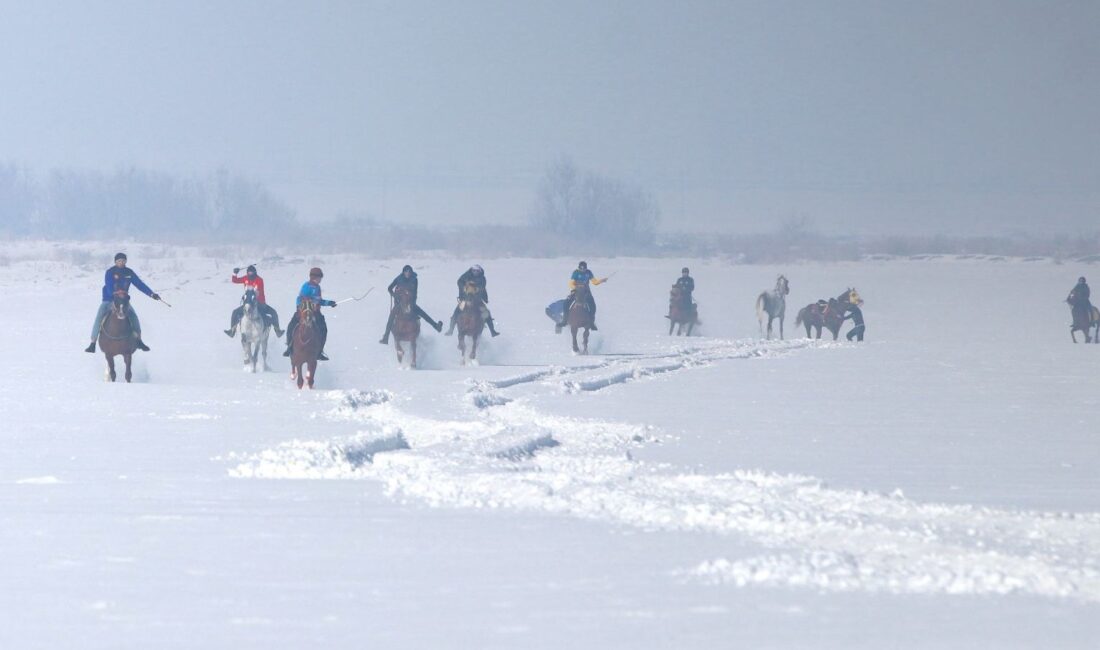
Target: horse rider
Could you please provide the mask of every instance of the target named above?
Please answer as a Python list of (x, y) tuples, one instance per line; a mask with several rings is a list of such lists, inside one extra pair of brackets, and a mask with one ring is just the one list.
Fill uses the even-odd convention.
[(1076, 307), (1083, 306), (1091, 311), (1092, 306), (1090, 300), (1090, 289), (1086, 282), (1086, 278), (1082, 276), (1078, 280), (1077, 284), (1073, 288), (1069, 294), (1066, 301), (1072, 306)]
[[(566, 320), (570, 309), (576, 300), (576, 288), (581, 285), (588, 287), (601, 284), (607, 281), (608, 278), (596, 278), (585, 261), (581, 261), (573, 272), (569, 281), (570, 293), (567, 298), (563, 313), (563, 319)], [(587, 305), (592, 315), (593, 323), (590, 329), (594, 331), (598, 330), (595, 323), (596, 304), (590, 290), (587, 295), (589, 296)], [(564, 326), (565, 322), (558, 324)]]
[(681, 275), (674, 284), (673, 287), (681, 290), (681, 298), (683, 308), (690, 310), (693, 304), (693, 293), (695, 286), (694, 280), (690, 275), (689, 267), (684, 267)]
[[(435, 321), (422, 309), (417, 305), (418, 289), (418, 275), (410, 265), (405, 265), (399, 275), (395, 277), (386, 290), (394, 298), (399, 287), (408, 290), (411, 300), (411, 308), (413, 313), (434, 328), (437, 332), (441, 332), (443, 325), (442, 321)], [(395, 314), (391, 308), (384, 335), (379, 343), (388, 345), (388, 339), (393, 327)]]
[(106, 271), (104, 285), (102, 289), (102, 301), (96, 316), (91, 335), (91, 343), (84, 351), (94, 353), (101, 328), (112, 307), (112, 302), (116, 293), (124, 295), (127, 299), (125, 304), (126, 314), (130, 323), (137, 349), (144, 351), (150, 351), (149, 347), (142, 341), (140, 323), (138, 317), (129, 300), (129, 289), (131, 285), (155, 300), (160, 301), (160, 296), (149, 288), (138, 276), (134, 271), (126, 266), (127, 256), (120, 252), (114, 256), (114, 265)]
[(848, 303), (842, 316), (841, 321), (851, 319), (853, 322), (853, 328), (845, 335), (848, 341), (855, 339), (861, 342), (864, 340), (865, 326), (861, 309), (854, 303)]
[[(277, 337), (284, 335), (279, 326), (279, 318), (277, 313), (271, 306), (266, 303), (263, 278), (259, 276), (254, 265), (248, 265), (245, 276), (239, 277), (240, 268), (234, 268), (231, 280), (234, 284), (244, 284), (246, 289), (251, 289), (255, 291), (258, 307), (266, 325), (272, 326)], [(243, 305), (236, 308), (231, 314), (231, 327), (224, 331), (230, 338), (234, 337), (238, 325), (243, 315)]]
[(495, 337), (499, 335), (494, 326), (494, 322), (487, 306), (488, 300), (484, 270), (480, 265), (474, 264), (457, 279), (458, 293), (458, 303), (451, 317), (449, 328), (446, 335), (451, 337), (456, 326), (459, 314), (459, 308), (463, 300), (467, 299), (465, 292), (466, 284), (473, 283), (477, 288), (478, 292), (477, 296), (481, 301), (480, 311), (482, 317), (485, 321), (492, 336)]
[[(296, 307), (308, 300), (313, 303), (316, 314), (317, 322), (321, 337), (321, 345), (318, 360), (326, 361), (330, 359), (324, 354), (324, 347), (327, 340), (327, 324), (320, 308), (324, 306), (335, 308), (338, 304), (334, 301), (323, 299), (320, 284), (324, 274), (320, 268), (314, 267), (309, 270), (309, 280), (302, 285), (296, 301)], [(282, 356), (289, 357), (292, 353), (293, 338), (295, 330), (299, 323), (299, 313), (297, 307), (295, 313), (288, 325), (286, 332), (287, 349)]]

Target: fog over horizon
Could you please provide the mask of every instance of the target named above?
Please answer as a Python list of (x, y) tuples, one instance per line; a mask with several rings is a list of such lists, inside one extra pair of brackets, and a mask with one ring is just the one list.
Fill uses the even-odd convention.
[(134, 167), (190, 178), (224, 169), (260, 183), (307, 223), (352, 214), (409, 225), (524, 224), (546, 169), (562, 159), (651, 193), (661, 209), (661, 231), (767, 232), (792, 219), (806, 219), (825, 232), (858, 234), (1095, 233), (1100, 205), (1100, 135), (1095, 116), (1100, 100), (1100, 4), (1085, 2), (775, 2), (636, 2), (185, 2), (4, 2), (0, 31), (0, 161), (45, 177), (54, 169), (111, 171)]

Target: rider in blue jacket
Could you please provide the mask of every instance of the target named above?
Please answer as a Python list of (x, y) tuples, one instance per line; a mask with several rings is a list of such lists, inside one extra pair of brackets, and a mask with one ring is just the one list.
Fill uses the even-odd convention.
[[(321, 336), (321, 347), (318, 360), (326, 361), (330, 359), (323, 352), (327, 336), (327, 323), (319, 308), (323, 306), (336, 308), (337, 302), (323, 299), (320, 284), (323, 274), (320, 268), (315, 267), (310, 270), (309, 279), (301, 288), (296, 301), (296, 307), (302, 304), (303, 301), (312, 301), (316, 309), (316, 317)], [(286, 331), (287, 349), (282, 356), (291, 357), (294, 334), (299, 322), (299, 310), (295, 308), (295, 313), (287, 327)]]
[(140, 323), (138, 317), (129, 300), (129, 288), (133, 286), (155, 300), (160, 300), (159, 295), (151, 290), (137, 275), (134, 271), (126, 266), (127, 256), (120, 252), (114, 256), (114, 265), (105, 272), (104, 285), (102, 289), (102, 301), (92, 328), (91, 342), (85, 351), (91, 353), (95, 352), (97, 341), (104, 321), (110, 311), (115, 294), (118, 293), (126, 297), (126, 311), (136, 343), (137, 348), (144, 351), (150, 351), (149, 347), (142, 341)]

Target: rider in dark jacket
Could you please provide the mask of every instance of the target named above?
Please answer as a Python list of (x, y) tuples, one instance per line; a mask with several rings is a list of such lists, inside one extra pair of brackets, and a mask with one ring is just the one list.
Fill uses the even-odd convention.
[[(442, 330), (443, 321), (435, 321), (417, 305), (418, 289), (418, 276), (410, 265), (405, 265), (399, 275), (395, 277), (386, 290), (393, 297), (398, 288), (405, 288), (410, 292), (413, 312), (439, 332)], [(383, 344), (388, 344), (388, 339), (394, 323), (394, 314), (391, 308), (384, 335), (379, 342)]]
[[(488, 300), (485, 275), (481, 266), (475, 264), (457, 279), (459, 305), (465, 298), (465, 288), (468, 283), (473, 283), (479, 290), (478, 296), (481, 300), (481, 315), (485, 320), (491, 334), (494, 337), (499, 335), (495, 328), (491, 314), (487, 306)], [(457, 305), (451, 317), (448, 331), (446, 335), (451, 337), (456, 326), (460, 308)]]
[(161, 300), (158, 294), (152, 291), (131, 269), (126, 266), (127, 256), (120, 252), (114, 258), (114, 265), (105, 272), (105, 278), (102, 290), (102, 300), (93, 326), (90, 345), (84, 351), (94, 353), (102, 325), (111, 308), (115, 293), (125, 294), (127, 298), (126, 311), (136, 343), (137, 348), (144, 351), (150, 351), (149, 347), (142, 341), (140, 323), (137, 316), (128, 299), (130, 286), (134, 286), (147, 295), (157, 301)]
[(1078, 281), (1069, 294), (1067, 301), (1073, 306), (1083, 305), (1091, 309), (1090, 294), (1091, 293), (1085, 277), (1080, 277)]
[[(566, 300), (562, 317), (563, 321), (557, 327), (564, 327), (566, 321), (570, 310), (576, 299), (576, 287), (582, 284), (589, 287), (598, 285), (606, 282), (608, 278), (597, 278), (589, 268), (585, 261), (580, 261), (576, 270), (572, 272), (569, 282), (570, 293)], [(595, 324), (596, 304), (591, 291), (589, 291), (588, 306), (594, 320), (590, 329), (594, 331), (598, 330)]]
[(682, 303), (684, 308), (690, 309), (693, 303), (693, 293), (695, 286), (694, 279), (690, 277), (690, 272), (688, 267), (684, 267), (680, 278), (674, 283), (673, 287), (681, 289), (681, 295)]

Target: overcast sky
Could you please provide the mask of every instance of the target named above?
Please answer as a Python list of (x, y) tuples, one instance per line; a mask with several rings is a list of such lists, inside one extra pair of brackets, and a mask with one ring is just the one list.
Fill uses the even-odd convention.
[(352, 2), (146, 2), (4, 2), (0, 22), (0, 159), (42, 172), (58, 166), (103, 169), (134, 165), (181, 173), (203, 173), (222, 166), (263, 181), (307, 219), (351, 212), (413, 222), (518, 222), (526, 215), (537, 179), (548, 164), (566, 155), (583, 167), (642, 185), (658, 195), (667, 229), (764, 230), (791, 216), (807, 216), (824, 229), (848, 232), (956, 232), (1009, 229), (1096, 230), (1100, 211), (1100, 13), (1099, 2), (654, 2), (650, 1)]

